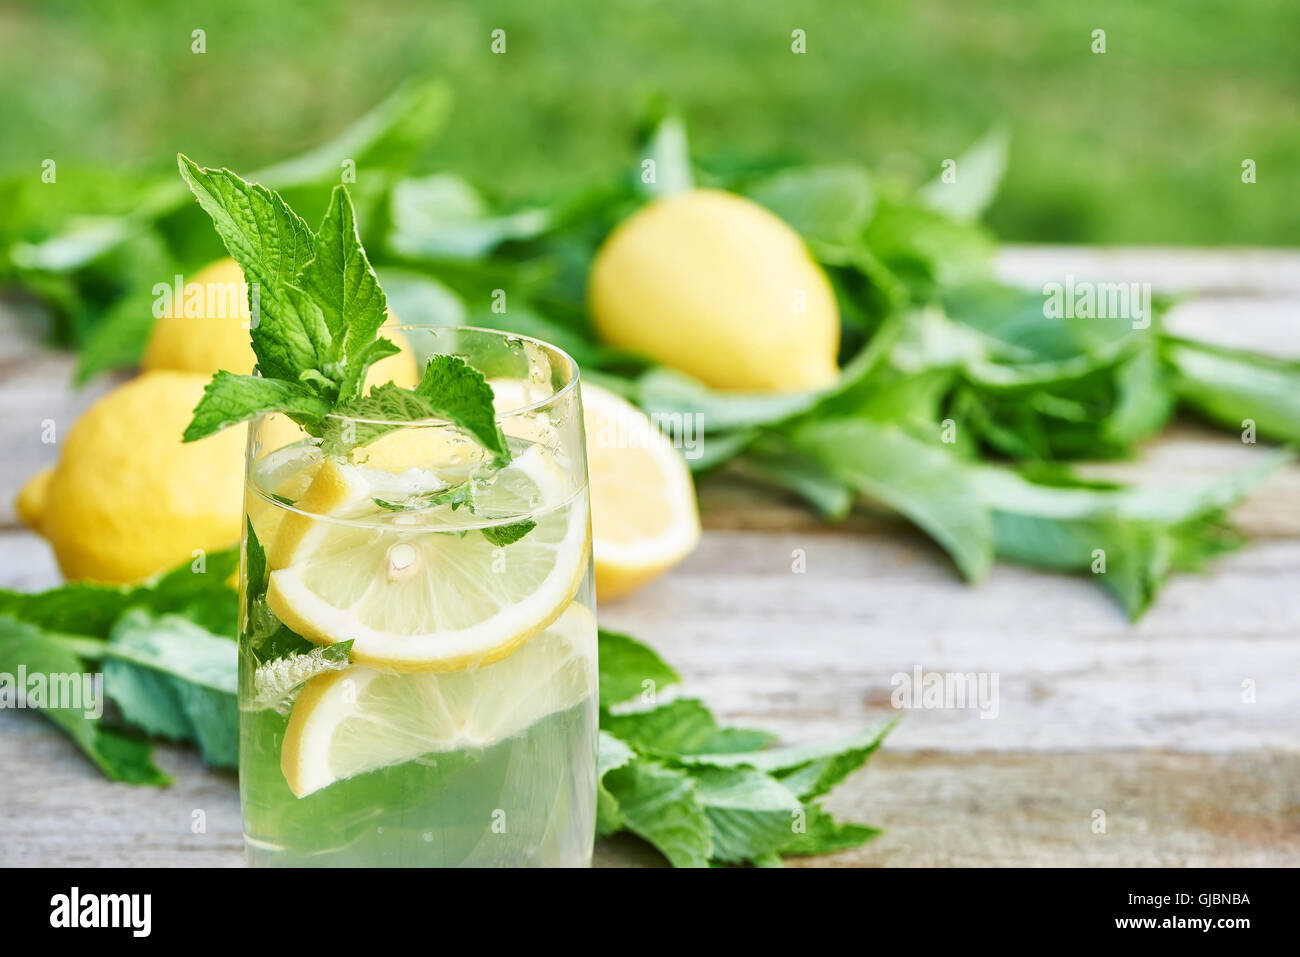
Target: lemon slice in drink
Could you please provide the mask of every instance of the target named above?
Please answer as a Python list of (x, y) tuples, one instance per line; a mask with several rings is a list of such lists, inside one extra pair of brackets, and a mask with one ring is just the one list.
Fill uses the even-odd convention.
[(592, 612), (573, 602), (558, 619), (515, 654), (489, 667), (442, 674), (396, 674), (356, 667), (319, 676), (308, 683), (295, 702), (282, 745), (281, 766), (291, 790), (300, 798), (339, 780), (434, 753), (485, 748), (521, 732), (545, 716), (572, 708), (594, 693), (596, 682), (596, 624)]
[[(589, 552), (588, 512), (583, 496), (566, 497), (568, 482), (555, 457), (539, 446), (531, 446), (475, 493), (475, 513), (465, 509), (394, 514), (375, 505), (374, 498), (398, 496), (445, 485), (429, 473), (393, 472), (326, 460), (294, 511), (286, 515), (267, 554), (270, 569), (266, 602), (285, 625), (318, 645), (353, 639), (352, 662), (397, 672), (452, 671), (489, 664), (505, 658), (557, 618), (570, 603), (586, 572)], [(505, 525), (522, 521), (526, 514), (535, 524), (519, 539), (504, 545), (483, 526), (495, 518)]]

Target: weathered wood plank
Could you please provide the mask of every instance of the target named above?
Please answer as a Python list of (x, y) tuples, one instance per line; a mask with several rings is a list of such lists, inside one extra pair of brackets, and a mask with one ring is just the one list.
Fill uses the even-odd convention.
[(1036, 289), (1051, 281), (1061, 281), (1067, 272), (1079, 279), (1099, 281), (1151, 283), (1155, 291), (1204, 296), (1283, 296), (1300, 299), (1300, 251), (1286, 248), (1213, 248), (1125, 246), (1084, 246), (1003, 244), (996, 259), (996, 270), (1005, 281)]
[[(1257, 752), (1227, 755), (1175, 754), (1164, 752), (1097, 752), (1081, 754), (900, 754), (889, 751), (874, 758), (871, 766), (834, 794), (827, 804), (837, 815), (882, 826), (886, 833), (862, 848), (829, 857), (790, 861), (797, 866), (931, 866), (1300, 867), (1300, 754)], [(1105, 833), (1093, 833), (1094, 812), (1105, 812)]]
[[(729, 721), (773, 729), (788, 740), (809, 741), (843, 735), (895, 714), (891, 704), (894, 676), (915, 670), (998, 675), (998, 717), (985, 720), (977, 710), (911, 710), (890, 739), (889, 749), (1005, 750), (1158, 747), (1206, 751), (1264, 747), (1293, 748), (1300, 739), (1300, 600), (1296, 586), (1300, 542), (1265, 542), (1218, 562), (1212, 575), (1176, 578), (1140, 625), (1132, 626), (1094, 582), (1002, 565), (979, 587), (964, 586), (939, 551), (918, 536), (843, 536), (822, 532), (713, 532), (678, 570), (622, 601), (600, 606), (602, 625), (641, 636), (682, 671), (686, 692), (701, 697)], [(806, 553), (807, 572), (791, 572), (793, 550)], [(1243, 681), (1255, 682), (1256, 701), (1243, 702)]]
[[(1300, 756), (1290, 751), (1224, 755), (1157, 752), (906, 754), (886, 750), (833, 794), (827, 805), (839, 816), (880, 826), (886, 833), (862, 848), (832, 856), (789, 861), (793, 866), (1299, 866), (1300, 858)], [(30, 712), (0, 713), (0, 768), (25, 770), (0, 776), (0, 797), (7, 811), (0, 819), (0, 866), (158, 866), (237, 867), (244, 864), (236, 782), (232, 773), (206, 771), (192, 752), (160, 747), (160, 761), (176, 780), (167, 790), (106, 783), (60, 734)], [(597, 843), (595, 864), (604, 867), (663, 865), (656, 853), (635, 839), (621, 838)], [(1095, 834), (1092, 829), (1095, 810), (1105, 812), (1106, 834)]]

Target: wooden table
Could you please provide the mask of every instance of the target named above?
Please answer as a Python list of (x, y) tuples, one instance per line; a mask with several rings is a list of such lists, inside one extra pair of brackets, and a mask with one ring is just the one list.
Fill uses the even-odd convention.
[[(1202, 576), (1180, 576), (1163, 591), (1152, 611), (1135, 627), (1092, 582), (1002, 565), (979, 588), (963, 585), (938, 549), (905, 526), (859, 518), (829, 530), (794, 503), (734, 481), (705, 485), (701, 494), (706, 533), (698, 550), (680, 568), (622, 602), (600, 607), (601, 623), (647, 640), (682, 672), (688, 692), (704, 698), (723, 719), (771, 729), (793, 744), (848, 733), (891, 716), (891, 676), (920, 665), (927, 671), (997, 672), (1001, 711), (993, 721), (972, 710), (911, 710), (869, 767), (846, 782), (828, 802), (835, 812), (885, 828), (886, 834), (859, 850), (793, 863), (809, 865), (1300, 865), (1300, 467), (1276, 474), (1236, 516), (1255, 541)], [(63, 736), (31, 712), (0, 713), (0, 865), (242, 865), (243, 859), (235, 775), (206, 771), (192, 751), (161, 747), (158, 760), (177, 780), (170, 789), (137, 788), (105, 782)], [(1148, 282), (1186, 297), (1169, 321), (1186, 333), (1300, 357), (1300, 252), (1009, 247), (998, 264), (1004, 277), (1033, 287), (1060, 275)], [(41, 419), (66, 425), (108, 382), (77, 395), (67, 388), (68, 358), (38, 351), (0, 321), (0, 435), (0, 585), (27, 589), (52, 586), (59, 576), (46, 546), (16, 526), (10, 502), (21, 480), (58, 451), (39, 442)], [(1180, 425), (1147, 449), (1139, 462), (1105, 466), (1103, 473), (1161, 483), (1232, 470), (1263, 452), (1201, 426)], [(659, 863), (656, 855), (634, 840), (602, 842), (596, 863), (613, 866)], [(806, 574), (790, 571), (794, 549), (807, 553)], [(195, 809), (206, 812), (206, 832), (190, 832)], [(1245, 680), (1256, 682), (1256, 701), (1242, 701)], [(1097, 811), (1105, 812), (1105, 833), (1093, 832)]]

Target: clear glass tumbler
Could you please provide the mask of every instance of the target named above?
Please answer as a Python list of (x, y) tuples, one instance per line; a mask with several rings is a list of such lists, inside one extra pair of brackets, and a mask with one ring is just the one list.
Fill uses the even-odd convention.
[(309, 437), (281, 415), (252, 423), (248, 445), (240, 637), (240, 781), (245, 837), (251, 863), (258, 865), (584, 866), (590, 863), (595, 824), (597, 723), (596, 629), (586, 464), (578, 368), (565, 353), (540, 341), (490, 330), (441, 327), (389, 327), (383, 334), (401, 342), (420, 368), (434, 354), (459, 355), (488, 379), (511, 454), (508, 464), (496, 459), (465, 433), (441, 420), (332, 419), (323, 437)]

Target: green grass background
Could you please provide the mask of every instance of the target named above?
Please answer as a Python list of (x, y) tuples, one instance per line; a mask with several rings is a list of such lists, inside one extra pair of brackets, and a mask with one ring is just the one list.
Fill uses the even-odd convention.
[[(892, 177), (921, 182), (995, 122), (1006, 121), (1014, 135), (1009, 173), (989, 220), (1005, 240), (1225, 244), (1300, 243), (1296, 201), (1300, 160), (1300, 6), (1295, 0), (934, 0), (930, 2), (682, 2), (678, 0), (489, 0), (479, 3), (318, 0), (312, 3), (10, 0), (0, 7), (0, 171), (39, 170), (42, 159), (109, 166), (169, 167), (180, 149), (206, 164), (248, 169), (326, 139), (414, 72), (445, 75), (457, 93), (453, 117), (434, 154), (438, 165), (459, 170), (498, 197), (525, 198), (603, 178), (631, 158), (628, 145), (648, 96), (661, 91), (683, 109), (699, 156), (861, 160)], [(507, 32), (507, 55), (491, 54), (489, 33), (497, 27)], [(791, 54), (791, 30), (806, 30), (808, 53)], [(1108, 53), (1091, 53), (1091, 30), (1106, 29)], [(1258, 163), (1258, 183), (1241, 183), (1242, 159)], [(207, 53), (191, 54), (191, 31), (206, 30)]]

